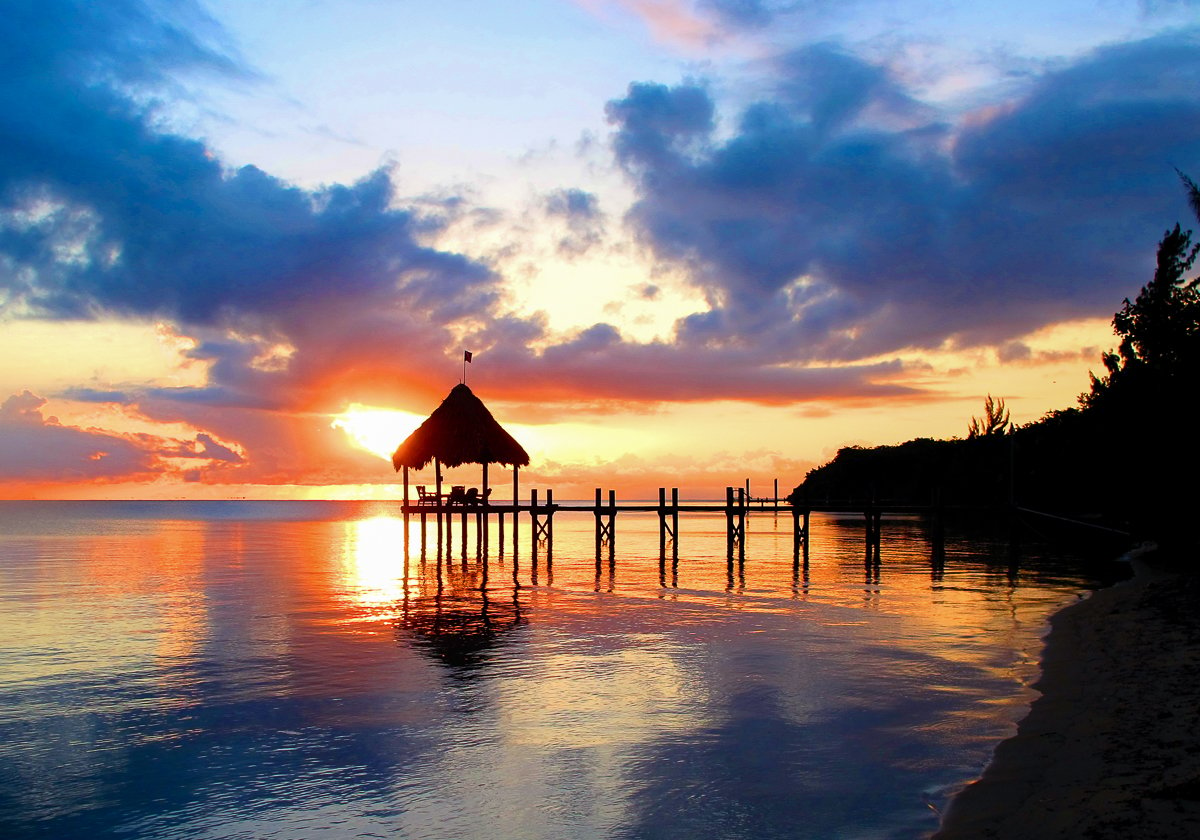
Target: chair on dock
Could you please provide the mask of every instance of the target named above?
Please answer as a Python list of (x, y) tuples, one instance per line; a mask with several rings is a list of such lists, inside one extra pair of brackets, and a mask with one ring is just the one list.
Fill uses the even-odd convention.
[(437, 493), (428, 491), (425, 485), (416, 485), (416, 489), (418, 494), (417, 506), (436, 507), (440, 501)]
[(464, 507), (479, 507), (492, 494), (492, 488), (487, 488), (481, 496), (478, 488), (472, 487), (467, 489), (461, 503)]

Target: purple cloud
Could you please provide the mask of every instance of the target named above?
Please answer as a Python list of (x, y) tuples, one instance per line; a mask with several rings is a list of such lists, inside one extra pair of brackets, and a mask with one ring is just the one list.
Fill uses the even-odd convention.
[(45, 417), (41, 412), (47, 400), (28, 391), (7, 398), (0, 406), (0, 481), (40, 480), (45, 481), (98, 480), (121, 481), (150, 479), (175, 469), (164, 459), (194, 461), (196, 474), (207, 474), (213, 470), (243, 464), (243, 455), (202, 432), (192, 442), (143, 434), (125, 435), (64, 425), (55, 417)]
[(769, 343), (786, 359), (851, 360), (913, 347), (1000, 342), (1061, 318), (1104, 314), (1143, 280), (1156, 237), (1183, 209), (1172, 166), (1200, 167), (1200, 86), (1200, 40), (1191, 31), (1098, 50), (1072, 66), (1044, 75), (1022, 98), (955, 122), (912, 99), (884, 70), (826, 46), (813, 47), (782, 60), (779, 97), (746, 108), (728, 139), (716, 136), (712, 101), (701, 86), (637, 84), (608, 108), (615, 154), (639, 190), (627, 220), (658, 257), (682, 265), (714, 307), (679, 324), (680, 342), (711, 347)]

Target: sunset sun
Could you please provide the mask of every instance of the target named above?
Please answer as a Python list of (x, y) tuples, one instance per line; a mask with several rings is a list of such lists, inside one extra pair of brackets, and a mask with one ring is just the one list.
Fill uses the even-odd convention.
[(355, 403), (331, 421), (331, 427), (340, 429), (347, 435), (354, 446), (374, 454), (390, 462), (391, 456), (397, 447), (425, 418), (408, 412), (374, 408)]

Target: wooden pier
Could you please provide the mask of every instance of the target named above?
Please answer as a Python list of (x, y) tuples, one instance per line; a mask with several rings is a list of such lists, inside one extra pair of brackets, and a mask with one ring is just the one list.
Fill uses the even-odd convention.
[[(437, 501), (402, 502), (402, 515), (420, 517), (420, 553), (427, 552), (428, 517), (436, 517), (437, 553), (453, 551), (456, 518), (462, 556), (467, 556), (468, 518), (475, 519), (475, 551), (482, 556), (489, 552), (489, 523), (494, 516), (497, 526), (499, 555), (506, 554), (506, 518), (511, 532), (511, 549), (515, 557), (519, 550), (520, 517), (528, 515), (533, 557), (544, 549), (548, 561), (553, 559), (554, 517), (565, 514), (589, 514), (594, 518), (595, 552), (597, 563), (605, 553), (611, 561), (615, 556), (618, 514), (626, 513), (652, 513), (657, 514), (660, 558), (679, 559), (680, 517), (695, 513), (724, 514), (727, 558), (745, 560), (747, 535), (746, 520), (750, 514), (791, 514), (794, 558), (807, 560), (811, 538), (811, 514), (815, 512), (863, 516), (866, 562), (878, 564), (884, 515), (921, 515), (930, 519), (936, 551), (944, 544), (944, 517), (941, 505), (885, 505), (874, 502), (805, 502), (795, 505), (774, 498), (756, 499), (749, 496), (748, 487), (727, 487), (723, 503), (705, 501), (681, 502), (678, 488), (659, 488), (657, 502), (618, 502), (615, 491), (596, 488), (592, 503), (556, 503), (553, 490), (531, 490), (528, 502), (489, 503), (487, 497), (472, 505), (455, 504), (438, 495)], [(409, 536), (405, 529), (406, 550)]]

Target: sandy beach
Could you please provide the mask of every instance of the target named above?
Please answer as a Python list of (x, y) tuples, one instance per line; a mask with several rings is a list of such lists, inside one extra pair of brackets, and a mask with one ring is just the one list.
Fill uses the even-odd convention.
[(1133, 579), (1100, 592), (1055, 614), (1042, 659), (1042, 676), (1034, 687), (1042, 693), (1019, 726), (1018, 734), (1000, 745), (984, 775), (954, 799), (934, 840), (1074, 838), (1200, 838), (1200, 612), (1197, 608), (1200, 579), (1141, 567)]

